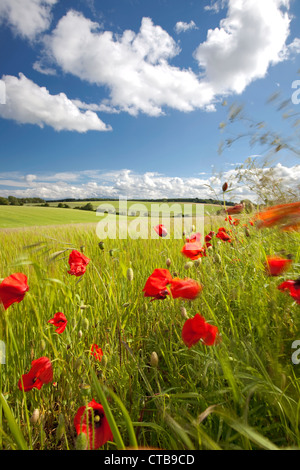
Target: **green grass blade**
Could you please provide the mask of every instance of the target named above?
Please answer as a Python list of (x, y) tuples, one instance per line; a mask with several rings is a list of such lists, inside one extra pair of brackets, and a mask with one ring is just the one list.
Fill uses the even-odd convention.
[(3, 395), (4, 394), (0, 394), (0, 400), (2, 405), (3, 411), (7, 420), (10, 430), (13, 436), (19, 450), (28, 450), (27, 444), (21, 431), (17, 424), (13, 415)]

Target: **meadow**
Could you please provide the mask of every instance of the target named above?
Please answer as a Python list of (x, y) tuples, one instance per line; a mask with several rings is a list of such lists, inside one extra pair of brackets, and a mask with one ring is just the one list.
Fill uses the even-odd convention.
[[(1, 311), (1, 339), (5, 345), (5, 364), (1, 364), (0, 449), (69, 450), (84, 448), (87, 444), (82, 434), (77, 435), (73, 421), (79, 409), (94, 400), (102, 404), (113, 435), (99, 450), (112, 450), (130, 448), (154, 448), (166, 450), (253, 450), (300, 449), (300, 363), (292, 362), (293, 342), (300, 339), (299, 306), (288, 293), (278, 290), (278, 285), (288, 279), (298, 279), (300, 270), (299, 232), (281, 232), (277, 227), (261, 229), (249, 224), (252, 215), (243, 213), (237, 226), (230, 225), (224, 218), (206, 217), (203, 236), (223, 225), (232, 235), (230, 244), (213, 236), (206, 255), (196, 260), (188, 260), (181, 252), (185, 239), (170, 238), (128, 239), (106, 239), (100, 244), (94, 226), (86, 225), (45, 227), (21, 229), (16, 231), (0, 230), (0, 280), (14, 273), (22, 273), (27, 276), (29, 289), (22, 301)], [(193, 301), (168, 295), (162, 300), (144, 296), (143, 290), (148, 277), (158, 268), (168, 270), (173, 277), (194, 279), (203, 288)], [(210, 346), (201, 341), (188, 348), (183, 340), (182, 330), (186, 320), (194, 317), (199, 312), (209, 324), (218, 327), (218, 340)], [(30, 370), (32, 361), (42, 357), (50, 358), (53, 369), (53, 380), (29, 391), (18, 387), (19, 379)], [(293, 262), (287, 271), (277, 276), (270, 276), (265, 265), (267, 256), (292, 255)], [(90, 259), (83, 276), (70, 276), (69, 256), (72, 250), (78, 250)], [(68, 321), (65, 330), (59, 334), (49, 321), (58, 312), (63, 312)], [(60, 211), (66, 225), (69, 220), (66, 215), (71, 209), (27, 208), (45, 211)], [(96, 217), (93, 213), (72, 210), (73, 217)], [(93, 343), (101, 349), (103, 356), (90, 354)], [(12, 212), (28, 207), (5, 208)]]

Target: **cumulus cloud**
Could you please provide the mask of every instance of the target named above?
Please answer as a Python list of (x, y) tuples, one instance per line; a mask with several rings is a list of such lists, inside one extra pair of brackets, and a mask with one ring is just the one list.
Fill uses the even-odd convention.
[(47, 89), (39, 86), (22, 74), (19, 74), (19, 78), (9, 75), (3, 76), (1, 81), (5, 84), (6, 94), (6, 104), (0, 107), (0, 117), (17, 121), (18, 123), (35, 124), (41, 127), (48, 125), (59, 131), (65, 130), (81, 132), (85, 132), (89, 130), (105, 131), (110, 130), (110, 127), (103, 123), (95, 113), (89, 110), (83, 112), (63, 93), (56, 95), (51, 95)]
[[(10, 174), (6, 173), (0, 173), (0, 186), (5, 187), (10, 185), (10, 189), (1, 189), (1, 196), (13, 195), (19, 197), (41, 197), (47, 199), (54, 199), (73, 198), (77, 199), (94, 198), (114, 198), (141, 199), (182, 198), (215, 198), (216, 194), (222, 198), (221, 189), (224, 181), (230, 181), (233, 189), (232, 194), (233, 201), (238, 202), (243, 199), (248, 199), (256, 201), (256, 196), (247, 186), (239, 184), (236, 177), (238, 172), (233, 168), (220, 175), (202, 173), (197, 176), (187, 177), (174, 177), (152, 172), (141, 174), (136, 173), (128, 169), (105, 172), (98, 170), (88, 170), (81, 172), (70, 172), (48, 175), (22, 175), (15, 172)], [(275, 168), (275, 177), (281, 180), (282, 188), (293, 189), (299, 187), (300, 173), (300, 164), (292, 167), (287, 167), (279, 163)]]
[(32, 40), (39, 34), (43, 32), (49, 28), (52, 19), (51, 10), (54, 5), (59, 0), (1, 0), (0, 5), (0, 23), (5, 21), (11, 27), (15, 34), (19, 35), (22, 37)]
[(179, 33), (188, 31), (193, 29), (197, 29), (197, 27), (194, 21), (192, 19), (189, 23), (181, 21), (177, 22), (174, 28), (176, 33), (180, 34)]
[(196, 74), (191, 69), (182, 69), (170, 65), (169, 61), (180, 52), (179, 46), (170, 35), (159, 26), (154, 25), (150, 18), (143, 18), (140, 29), (137, 34), (129, 30), (118, 36), (109, 31), (99, 31), (98, 25), (86, 18), (80, 13), (70, 10), (59, 22), (52, 34), (47, 37), (46, 44), (48, 52), (63, 71), (73, 74), (86, 81), (102, 86), (107, 86), (110, 93), (110, 100), (105, 102), (107, 106), (136, 115), (140, 112), (153, 116), (162, 115), (164, 106), (186, 112), (203, 107), (210, 103), (213, 97), (213, 92), (209, 84), (200, 82)]
[(290, 30), (290, 19), (287, 11), (281, 9), (289, 4), (286, 0), (229, 0), (227, 17), (221, 21), (218, 28), (208, 30), (206, 41), (200, 44), (194, 53), (194, 57), (205, 71), (205, 79), (211, 83), (215, 94), (232, 93), (240, 93), (254, 80), (265, 76), (270, 65), (276, 64), (282, 60), (282, 53), (285, 49)]
[[(143, 18), (138, 33), (128, 30), (118, 35), (110, 31), (105, 31), (96, 23), (73, 10), (69, 11), (61, 18), (56, 27), (45, 39), (45, 54), (65, 72), (75, 75), (84, 81), (104, 87), (109, 91), (109, 98), (95, 106), (104, 106), (100, 110), (113, 112), (122, 111), (136, 116), (140, 112), (153, 116), (165, 114), (165, 108), (170, 108), (185, 112), (201, 109), (208, 111), (215, 111), (215, 104), (226, 95), (240, 93), (254, 80), (264, 77), (270, 66), (288, 58), (287, 50), (295, 52), (300, 48), (296, 40), (288, 48), (287, 41), (290, 31), (289, 0), (227, 0), (227, 16), (220, 21), (219, 27), (208, 30), (207, 37), (194, 51), (194, 56), (199, 66), (197, 73), (190, 68), (185, 69), (173, 66), (171, 62), (181, 52), (178, 44), (162, 27), (155, 25), (150, 18)], [(190, 23), (178, 22), (177, 31), (197, 27), (192, 20)], [(206, 5), (206, 10), (224, 7), (226, 2), (222, 1)]]

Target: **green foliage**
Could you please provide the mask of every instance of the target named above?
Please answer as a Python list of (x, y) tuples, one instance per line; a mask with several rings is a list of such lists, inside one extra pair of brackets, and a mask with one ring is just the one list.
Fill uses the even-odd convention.
[[(30, 289), (22, 302), (13, 305), (0, 315), (1, 338), (6, 344), (6, 364), (1, 366), (2, 413), (0, 447), (4, 449), (24, 448), (44, 450), (82, 449), (87, 445), (82, 435), (77, 437), (73, 422), (77, 409), (93, 399), (103, 403), (114, 431), (115, 440), (102, 448), (112, 450), (125, 447), (154, 447), (167, 450), (241, 449), (246, 450), (300, 448), (300, 372), (299, 365), (293, 364), (291, 344), (299, 337), (300, 322), (299, 307), (291, 298), (278, 290), (277, 285), (284, 279), (299, 277), (300, 255), (298, 233), (281, 233), (274, 229), (261, 231), (249, 226), (250, 237), (245, 238), (242, 224), (249, 222), (249, 216), (244, 214), (239, 226), (227, 226), (233, 230), (235, 241), (230, 245), (213, 238), (213, 250), (209, 251), (200, 264), (192, 263), (188, 276), (204, 285), (201, 295), (193, 301), (168, 298), (162, 301), (151, 301), (143, 296), (143, 288), (148, 277), (155, 268), (166, 268), (166, 259), (171, 259), (170, 272), (176, 272), (182, 278), (186, 276), (185, 259), (180, 252), (184, 240), (179, 239), (119, 240), (106, 239), (101, 251), (94, 227), (74, 227), (66, 226), (0, 232), (1, 259), (0, 279), (18, 271), (27, 275)], [(199, 342), (189, 350), (183, 343), (181, 333), (185, 319), (181, 314), (183, 305), (189, 319), (199, 312), (206, 320), (219, 328), (222, 342), (209, 347)], [(53, 363), (54, 382), (26, 393), (19, 390), (17, 384), (21, 375), (29, 371), (32, 360), (46, 355)], [(267, 276), (264, 267), (265, 255), (278, 253), (283, 249), (292, 254), (294, 262), (289, 272), (277, 278)], [(83, 277), (79, 279), (68, 274), (68, 256), (72, 248), (82, 250), (91, 260)], [(48, 322), (55, 312), (63, 312), (69, 321), (65, 330), (60, 336)], [(90, 355), (90, 346), (94, 343), (101, 347), (104, 354), (101, 363)], [(222, 218), (209, 220), (205, 233), (229, 223)], [(35, 424), (28, 419), (37, 408), (41, 419)], [(135, 274), (129, 283), (126, 273), (130, 266)], [(158, 362), (153, 365), (150, 359), (153, 351), (157, 352)], [(54, 208), (46, 208), (64, 214), (68, 212)]]

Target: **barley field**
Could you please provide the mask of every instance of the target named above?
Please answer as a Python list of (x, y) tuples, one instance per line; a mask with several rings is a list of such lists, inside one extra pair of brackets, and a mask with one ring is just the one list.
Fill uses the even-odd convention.
[[(60, 225), (12, 230), (0, 230), (0, 281), (18, 272), (27, 277), (28, 289), (22, 299), (1, 310), (1, 337), (2, 351), (0, 387), (0, 449), (67, 450), (91, 448), (102, 450), (122, 450), (128, 448), (152, 448), (166, 450), (267, 450), (300, 449), (300, 361), (295, 360), (295, 341), (300, 340), (300, 326), (299, 303), (286, 291), (279, 290), (278, 286), (285, 281), (298, 279), (300, 273), (299, 231), (283, 232), (276, 226), (261, 228), (250, 224), (252, 214), (241, 213), (237, 226), (224, 218), (206, 217), (201, 241), (212, 230), (211, 246), (194, 259), (183, 256), (182, 249), (193, 230), (178, 239), (171, 236), (145, 239), (98, 239), (94, 225)], [(166, 270), (170, 279), (192, 280), (201, 288), (196, 296), (172, 296), (167, 289), (146, 297), (146, 282), (155, 270)], [(182, 327), (199, 313), (208, 325), (217, 329), (215, 340), (210, 343), (200, 338), (188, 345)], [(51, 368), (51, 374), (44, 379), (36, 373), (28, 390), (24, 386), (34, 362), (42, 357)], [(287, 270), (272, 275), (266, 267), (267, 256), (291, 259)], [(69, 256), (76, 251), (89, 260), (81, 272), (74, 275)], [(62, 332), (54, 323), (56, 313), (64, 313)], [(217, 237), (221, 226), (230, 236), (230, 242)], [(95, 402), (103, 407), (101, 414), (91, 413)], [(98, 442), (98, 430), (103, 434)]]

